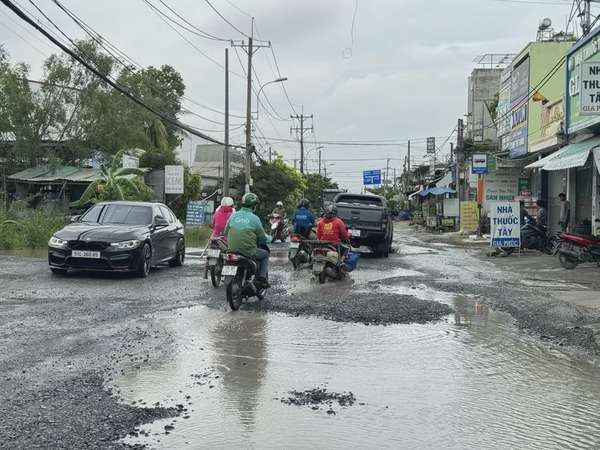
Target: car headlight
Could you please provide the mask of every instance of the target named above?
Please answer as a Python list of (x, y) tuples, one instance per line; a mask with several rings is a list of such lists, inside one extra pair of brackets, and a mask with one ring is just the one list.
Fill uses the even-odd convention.
[(138, 247), (141, 241), (139, 240), (127, 240), (129, 241), (124, 241), (113, 243), (111, 243), (111, 247), (115, 247), (119, 249), (132, 249)]
[(68, 242), (67, 240), (63, 240), (54, 236), (52, 236), (49, 241), (48, 244), (49, 246), (57, 248), (65, 248)]

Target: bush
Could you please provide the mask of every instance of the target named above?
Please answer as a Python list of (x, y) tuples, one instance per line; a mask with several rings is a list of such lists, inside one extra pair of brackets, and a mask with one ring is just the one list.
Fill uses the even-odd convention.
[(12, 214), (0, 212), (0, 249), (6, 250), (13, 249), (44, 248), (47, 244), (50, 237), (67, 223), (67, 218), (64, 216), (47, 216), (39, 211), (34, 211), (25, 219), (21, 219)]
[(186, 227), (185, 232), (185, 239), (187, 247), (204, 247), (206, 244), (211, 234), (212, 230), (207, 226), (203, 226), (199, 227), (195, 226), (196, 227)]

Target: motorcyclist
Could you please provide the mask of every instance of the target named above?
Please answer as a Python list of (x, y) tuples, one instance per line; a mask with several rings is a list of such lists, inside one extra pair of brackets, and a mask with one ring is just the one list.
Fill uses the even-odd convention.
[(325, 209), (323, 218), (319, 222), (317, 226), (317, 240), (329, 241), (336, 245), (340, 245), (344, 241), (349, 241), (350, 238), (344, 222), (337, 216), (337, 207), (334, 205), (328, 205)]
[(539, 198), (536, 202), (538, 208), (537, 221), (538, 225), (544, 228), (544, 230), (547, 226), (547, 211), (546, 206), (544, 201), (540, 199)]
[(272, 214), (273, 215), (279, 215), (282, 219), (286, 217), (286, 211), (284, 207), (284, 205), (282, 201), (278, 201), (276, 204), (276, 207), (273, 209)]
[(212, 229), (212, 237), (218, 237), (223, 235), (227, 222), (234, 211), (233, 208), (234, 200), (230, 197), (223, 197), (220, 204), (219, 208), (214, 212), (211, 225)]
[(269, 251), (267, 245), (267, 237), (260, 220), (254, 212), (259, 202), (257, 195), (253, 193), (247, 193), (243, 196), (240, 210), (230, 217), (225, 228), (225, 234), (227, 237), (229, 251), (236, 252), (248, 257), (255, 259), (258, 265), (257, 273), (255, 279), (257, 286), (266, 288), (269, 287), (268, 281)]
[(313, 226), (315, 225), (315, 220), (313, 215), (309, 208), (310, 204), (309, 199), (303, 198), (299, 201), (297, 209), (294, 212), (292, 218), (292, 222), (294, 226), (294, 232), (304, 237), (308, 239)]

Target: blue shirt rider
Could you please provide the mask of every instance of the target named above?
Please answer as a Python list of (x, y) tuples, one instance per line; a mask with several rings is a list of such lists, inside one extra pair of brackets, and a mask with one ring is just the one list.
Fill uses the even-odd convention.
[(305, 238), (309, 238), (310, 233), (312, 229), (315, 225), (315, 220), (313, 215), (309, 208), (310, 204), (309, 200), (303, 197), (298, 204), (298, 208), (294, 212), (292, 216), (292, 222), (294, 226), (294, 232), (304, 237)]

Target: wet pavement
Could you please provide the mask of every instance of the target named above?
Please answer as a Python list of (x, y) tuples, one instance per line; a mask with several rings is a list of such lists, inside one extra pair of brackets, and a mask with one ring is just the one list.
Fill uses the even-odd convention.
[(387, 259), (362, 258), (350, 282), (321, 286), (311, 281), (309, 271), (293, 272), (285, 260), (285, 247), (275, 247), (271, 290), (266, 301), (246, 305), (236, 314), (226, 308), (223, 289), (215, 290), (202, 277), (201, 260), (192, 253), (182, 269), (160, 268), (144, 280), (121, 276), (78, 274), (61, 277), (50, 276), (45, 261), (12, 255), (1, 260), (0, 333), (4, 344), (0, 357), (0, 447), (116, 448), (139, 444), (154, 448), (544, 448), (597, 448), (600, 444), (600, 369), (595, 360), (595, 337), (584, 331), (600, 321), (598, 313), (547, 298), (548, 285), (481, 259), (476, 251), (437, 242), (427, 242), (410, 230), (399, 226), (398, 252)]

